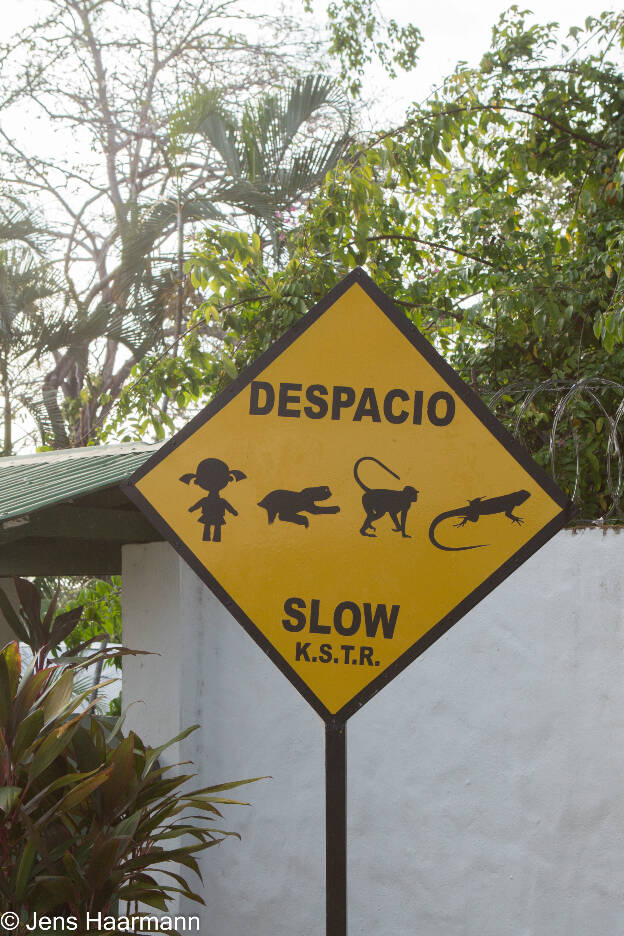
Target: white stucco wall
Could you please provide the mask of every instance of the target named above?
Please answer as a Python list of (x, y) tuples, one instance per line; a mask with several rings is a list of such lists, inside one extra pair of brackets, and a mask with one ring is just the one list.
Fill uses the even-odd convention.
[[(624, 927), (624, 535), (594, 531), (560, 533), (348, 722), (349, 935), (363, 936), (616, 936)], [(194, 759), (201, 784), (264, 774), (274, 777), (241, 791), (253, 807), (228, 809), (226, 826), (242, 832), (243, 842), (232, 839), (205, 855), (203, 936), (321, 936), (324, 932), (324, 790), (322, 721), (166, 543), (125, 549), (123, 584), (124, 637), (126, 644), (161, 653), (124, 662), (124, 701), (143, 699), (131, 711), (128, 722), (155, 745), (195, 721), (203, 727), (180, 746), (179, 759)]]

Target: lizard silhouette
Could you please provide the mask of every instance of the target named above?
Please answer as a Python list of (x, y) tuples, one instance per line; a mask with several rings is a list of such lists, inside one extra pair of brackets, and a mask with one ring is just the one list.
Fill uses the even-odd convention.
[(441, 513), (432, 521), (429, 530), (429, 539), (436, 548), (446, 551), (461, 551), (485, 547), (490, 544), (478, 544), (470, 546), (449, 547), (441, 544), (435, 539), (435, 529), (443, 520), (454, 517), (464, 518), (454, 526), (461, 527), (468, 522), (476, 523), (481, 516), (502, 513), (514, 523), (521, 524), (523, 519), (514, 515), (513, 510), (528, 499), (531, 495), (527, 490), (520, 490), (506, 495), (485, 499), (480, 497), (470, 500), (467, 506)]

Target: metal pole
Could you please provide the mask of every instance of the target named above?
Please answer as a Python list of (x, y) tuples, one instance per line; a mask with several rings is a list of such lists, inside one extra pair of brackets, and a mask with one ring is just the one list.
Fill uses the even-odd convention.
[(346, 722), (326, 721), (325, 726), (326, 804), (326, 936), (347, 936), (347, 889), (346, 812)]

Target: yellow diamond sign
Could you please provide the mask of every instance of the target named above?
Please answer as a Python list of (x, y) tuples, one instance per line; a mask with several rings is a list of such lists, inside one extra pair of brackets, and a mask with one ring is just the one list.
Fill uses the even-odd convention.
[(356, 269), (252, 366), (139, 469), (126, 488), (128, 493), (324, 718), (347, 718), (560, 529), (569, 515), (568, 499), (490, 413), (480, 400), (362, 270)]

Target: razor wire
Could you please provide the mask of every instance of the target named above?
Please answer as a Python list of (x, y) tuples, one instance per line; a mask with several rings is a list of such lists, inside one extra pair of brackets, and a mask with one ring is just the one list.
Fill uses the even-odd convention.
[[(516, 439), (535, 456), (535, 447), (526, 441), (529, 422), (536, 410), (546, 417), (548, 428), (548, 447), (551, 475), (558, 484), (568, 488), (569, 495), (578, 511), (575, 522), (595, 526), (624, 523), (624, 515), (622, 503), (624, 475), (624, 437), (621, 422), (624, 415), (624, 384), (607, 378), (592, 376), (574, 380), (553, 378), (535, 384), (513, 383), (483, 397), (495, 415), (505, 423)], [(588, 515), (587, 506), (582, 495), (583, 487), (590, 481), (585, 476), (587, 461), (583, 456), (583, 435), (578, 429), (581, 418), (588, 419), (588, 411), (582, 412), (582, 406), (588, 404), (594, 417), (603, 419), (603, 425), (608, 427), (602, 449), (601, 473), (609, 503), (599, 515)], [(575, 469), (572, 484), (562, 483), (561, 460), (565, 452), (571, 453)], [(507, 413), (501, 414), (501, 409), (506, 409)], [(509, 416), (510, 408), (515, 412)]]

